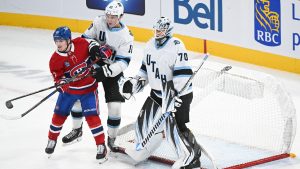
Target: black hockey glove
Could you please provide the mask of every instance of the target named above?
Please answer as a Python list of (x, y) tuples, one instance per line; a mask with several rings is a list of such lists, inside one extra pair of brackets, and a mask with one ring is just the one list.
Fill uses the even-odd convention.
[(138, 76), (136, 77), (127, 78), (129, 79), (124, 83), (123, 88), (123, 93), (131, 93), (129, 94), (137, 93), (143, 90), (143, 89), (145, 85), (146, 81), (145, 79)]
[(106, 77), (102, 68), (102, 66), (94, 69), (93, 69), (92, 73), (92, 77), (96, 79), (97, 82), (101, 82), (105, 80), (106, 78)]
[(94, 77), (95, 78), (97, 82), (101, 82), (106, 80), (106, 78), (110, 76), (107, 76), (113, 73), (112, 72), (109, 67), (109, 65), (106, 65), (99, 67), (92, 70), (92, 77)]
[(98, 59), (100, 59), (100, 63), (102, 60), (102, 62), (108, 59), (112, 56), (113, 53), (109, 46), (107, 45), (97, 46), (99, 45), (94, 45), (90, 47), (89, 52), (91, 59), (94, 61)]
[(133, 86), (133, 84), (129, 81), (131, 80), (129, 80), (125, 82), (123, 88), (123, 93), (128, 93), (132, 94)]

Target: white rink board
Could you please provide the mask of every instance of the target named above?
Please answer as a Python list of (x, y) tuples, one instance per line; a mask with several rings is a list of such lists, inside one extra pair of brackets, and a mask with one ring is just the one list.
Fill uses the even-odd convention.
[[(156, 18), (162, 15), (167, 16), (174, 20), (175, 15), (182, 19), (194, 16), (193, 20), (183, 22), (187, 23), (175, 23), (175, 33), (203, 39), (208, 39), (214, 41), (271, 53), (300, 59), (300, 0), (281, 0), (281, 12), (280, 16), (281, 20), (281, 45), (276, 47), (265, 46), (255, 41), (254, 34), (254, 0), (245, 0), (241, 1), (231, 0), (195, 0), (191, 1), (175, 0), (160, 0), (145, 0), (145, 15), (141, 16), (129, 14), (124, 15), (124, 22), (131, 26), (151, 29)], [(72, 0), (45, 0), (41, 1), (31, 0), (1, 0), (0, 12), (6, 12), (28, 14), (76, 19), (92, 20), (97, 16), (103, 14), (102, 10), (87, 9), (85, 0), (76, 1)], [(208, 19), (201, 17), (196, 18), (201, 13), (205, 13), (203, 8), (207, 8), (209, 12), (213, 10), (216, 12), (213, 14), (214, 19)], [(208, 24), (208, 28), (199, 28), (195, 23), (195, 19), (204, 24)], [(197, 11), (194, 9), (197, 4), (202, 4), (202, 8)], [(212, 30), (211, 22), (215, 23), (215, 28)], [(173, 3), (182, 3), (182, 5), (176, 6)], [(212, 7), (209, 5), (213, 2), (215, 5)], [(179, 12), (175, 14), (177, 7)], [(222, 31), (217, 30), (222, 27)]]

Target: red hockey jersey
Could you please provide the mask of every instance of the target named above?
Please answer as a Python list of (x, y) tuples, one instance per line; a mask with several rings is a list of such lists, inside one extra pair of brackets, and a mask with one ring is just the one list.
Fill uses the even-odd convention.
[(90, 76), (86, 78), (81, 78), (90, 73), (89, 64), (88, 66), (89, 60), (89, 43), (86, 39), (82, 38), (74, 38), (72, 42), (71, 50), (67, 53), (63, 53), (56, 51), (53, 53), (49, 63), (50, 70), (55, 82), (57, 82), (63, 78), (73, 78), (76, 74), (81, 73), (77, 76), (75, 81), (70, 83), (70, 88), (65, 92), (72, 94), (85, 94), (96, 90), (98, 85), (95, 79)]

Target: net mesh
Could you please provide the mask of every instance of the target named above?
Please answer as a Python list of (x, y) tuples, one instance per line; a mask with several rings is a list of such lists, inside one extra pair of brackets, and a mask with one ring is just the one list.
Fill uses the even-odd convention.
[[(280, 154), (289, 153), (295, 134), (296, 124), (295, 109), (292, 100), (282, 84), (272, 76), (267, 74), (250, 70), (235, 68), (222, 74), (220, 70), (212, 68), (202, 68), (196, 75), (193, 80), (193, 85), (194, 97), (190, 114), (191, 122), (187, 125), (193, 132), (196, 137), (198, 142), (207, 150), (210, 157), (202, 155), (201, 159), (202, 167), (207, 168), (214, 168), (213, 163), (220, 168), (225, 168)], [(174, 151), (165, 140), (152, 156), (160, 157), (176, 161), (177, 157)], [(123, 147), (130, 146), (129, 144), (133, 144), (134, 136), (134, 130), (121, 135), (116, 142)]]

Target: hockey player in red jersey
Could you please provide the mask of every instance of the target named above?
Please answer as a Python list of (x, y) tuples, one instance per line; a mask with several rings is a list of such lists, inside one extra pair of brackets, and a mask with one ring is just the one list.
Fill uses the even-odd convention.
[(45, 152), (50, 155), (54, 152), (58, 137), (65, 121), (69, 114), (75, 102), (80, 101), (83, 113), (94, 137), (97, 147), (97, 153), (96, 158), (100, 163), (105, 161), (107, 152), (105, 144), (105, 139), (103, 127), (99, 115), (99, 109), (97, 89), (98, 84), (94, 78), (90, 76), (91, 72), (90, 66), (92, 62), (89, 55), (93, 56), (96, 52), (99, 56), (102, 51), (97, 42), (91, 40), (90, 42), (83, 38), (76, 38), (71, 41), (71, 30), (67, 27), (58, 27), (53, 34), (54, 41), (58, 49), (53, 54), (50, 60), (49, 66), (56, 85), (60, 85), (57, 87), (59, 94), (54, 111), (48, 136), (49, 140)]

